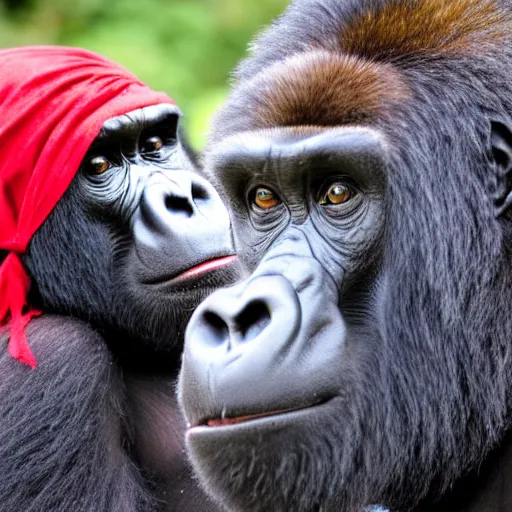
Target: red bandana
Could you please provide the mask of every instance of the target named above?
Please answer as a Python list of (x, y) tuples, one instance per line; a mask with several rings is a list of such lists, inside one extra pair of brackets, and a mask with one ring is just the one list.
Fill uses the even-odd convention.
[(26, 309), (26, 297), (30, 282), (18, 256), (25, 252), (31, 238), (49, 215), (72, 181), (84, 156), (106, 120), (142, 107), (162, 103), (174, 103), (166, 94), (153, 91), (121, 66), (98, 55), (82, 49), (59, 47), (21, 47), (0, 51), (0, 249), (9, 253), (0, 266), (0, 324), (10, 323), (9, 353), (15, 358), (33, 367), (37, 364), (25, 337), (24, 328), (31, 318), (41, 312)]

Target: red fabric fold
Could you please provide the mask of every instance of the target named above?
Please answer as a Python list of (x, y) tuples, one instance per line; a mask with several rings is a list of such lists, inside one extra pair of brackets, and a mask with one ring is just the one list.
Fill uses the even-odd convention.
[(0, 324), (10, 323), (9, 353), (15, 358), (35, 368), (36, 362), (25, 337), (25, 327), (32, 317), (41, 313), (27, 309), (26, 300), (30, 282), (18, 255), (26, 251), (31, 238), (53, 209), (72, 181), (86, 152), (107, 119), (146, 106), (162, 103), (175, 103), (165, 94), (151, 90), (132, 74), (117, 64), (101, 56), (85, 50), (75, 48), (39, 46), (0, 50), (0, 225), (0, 249), (9, 253), (0, 266)]
[(35, 310), (29, 310), (23, 315), (23, 309), (26, 305), (26, 296), (29, 289), (30, 281), (17, 254), (13, 252), (10, 252), (0, 267), (0, 296), (6, 300), (0, 300), (0, 318), (6, 318), (10, 313), (11, 321), (11, 334), (8, 349), (12, 357), (34, 368), (38, 364), (29, 347), (25, 334), (25, 327), (32, 317), (40, 315), (42, 312)]

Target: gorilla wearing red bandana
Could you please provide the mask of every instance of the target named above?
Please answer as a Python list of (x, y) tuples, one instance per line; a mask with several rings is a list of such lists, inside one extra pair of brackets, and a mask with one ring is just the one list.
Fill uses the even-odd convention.
[(151, 90), (119, 65), (86, 50), (57, 47), (24, 47), (0, 51), (0, 341), (0, 510), (9, 512), (48, 511), (142, 512), (215, 510), (195, 486), (183, 456), (182, 443), (184, 427), (176, 406), (174, 384), (180, 360), (183, 328), (194, 307), (211, 290), (237, 276), (227, 213), (215, 191), (194, 169), (193, 160), (177, 132), (181, 113), (169, 96)]

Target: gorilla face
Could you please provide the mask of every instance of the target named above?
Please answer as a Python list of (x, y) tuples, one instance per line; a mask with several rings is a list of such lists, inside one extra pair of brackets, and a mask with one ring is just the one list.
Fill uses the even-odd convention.
[[(215, 400), (196, 407), (195, 398), (188, 409), (189, 394), (185, 391), (184, 402), (191, 424), (217, 426), (238, 423), (238, 417), (267, 415), (271, 412), (298, 410), (298, 418), (309, 417), (305, 408), (330, 409), (339, 398), (339, 390), (345, 375), (340, 375), (339, 362), (348, 337), (374, 337), (378, 333), (365, 331), (358, 317), (362, 312), (355, 302), (355, 293), (359, 302), (371, 301), (371, 292), (381, 257), (381, 241), (384, 223), (385, 151), (382, 139), (373, 129), (339, 129), (326, 131), (310, 130), (299, 135), (295, 130), (286, 129), (274, 134), (255, 132), (245, 134), (243, 138), (229, 138), (218, 146), (212, 156), (217, 169), (226, 180), (225, 193), (237, 212), (246, 207), (248, 216), (235, 216), (235, 228), (244, 260), (252, 268), (255, 262), (250, 259), (258, 256), (258, 264), (250, 279), (236, 287), (216, 294), (215, 299), (202, 306), (188, 332), (189, 340), (201, 340), (190, 344), (187, 357), (204, 361), (205, 368), (193, 365), (194, 374), (188, 375), (189, 367), (184, 370), (184, 382), (189, 379), (210, 390)], [(238, 413), (234, 420), (217, 417), (216, 403), (227, 404)], [(267, 165), (270, 152), (277, 154), (278, 165)], [(287, 422), (295, 414), (291, 413), (271, 420)], [(340, 306), (347, 298), (349, 302), (341, 311)]]
[(389, 291), (382, 265), (387, 173), (386, 142), (380, 133), (369, 128), (349, 128), (296, 130), (287, 128), (277, 131), (256, 131), (225, 139), (210, 153), (215, 172), (223, 180), (225, 197), (231, 198), (238, 253), (253, 273), (248, 280), (232, 288), (219, 291), (199, 307), (189, 326), (180, 383), (181, 402), (189, 424), (188, 443), (193, 462), (218, 500), (237, 510), (338, 510), (349, 503), (338, 494), (345, 477), (340, 470), (354, 471), (359, 455), (355, 439), (364, 439), (389, 412), (383, 407), (375, 411), (375, 403), (385, 403), (385, 388), (379, 380), (379, 359), (383, 358), (382, 294)]
[(34, 302), (40, 301), (45, 311), (76, 315), (117, 335), (113, 337), (130, 349), (126, 338), (136, 335), (137, 339), (166, 350), (173, 344), (194, 307), (216, 284), (228, 282), (235, 275), (231, 265), (234, 260), (228, 214), (212, 186), (196, 173), (178, 134), (179, 109), (172, 105), (161, 104), (140, 109), (108, 120), (90, 148), (74, 181), (49, 218), (33, 238), (25, 262), (38, 288), (32, 292)]
[[(510, 79), (493, 58), (498, 54), (512, 60), (504, 40), (495, 43), (499, 51), (479, 53), (480, 46), (471, 46), (471, 56), (456, 51), (484, 37), (473, 22), (483, 11), (453, 19), (440, 3), (436, 11), (429, 2), (410, 3), (298, 0), (255, 46), (257, 52), (239, 68), (237, 85), (215, 120), (206, 161), (207, 170), (231, 208), (237, 252), (252, 275), (237, 286), (215, 292), (196, 310), (187, 330), (179, 394), (189, 426), (187, 439), (190, 456), (207, 491), (233, 511), (357, 511), (368, 504), (381, 503), (399, 510), (410, 510), (422, 502), (426, 510), (462, 477), (475, 469), (503, 437), (510, 421), (512, 373), (510, 362), (512, 263), (510, 254), (512, 141)], [(399, 19), (419, 40), (399, 39), (391, 29)], [(491, 31), (504, 28), (489, 14), (487, 28)]]

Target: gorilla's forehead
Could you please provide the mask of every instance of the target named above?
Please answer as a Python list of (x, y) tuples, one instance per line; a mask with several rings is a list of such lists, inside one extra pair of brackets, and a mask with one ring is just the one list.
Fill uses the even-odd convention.
[(279, 127), (299, 126), (328, 127), (346, 125), (374, 125), (385, 116), (392, 116), (398, 107), (409, 101), (409, 88), (400, 70), (388, 64), (378, 63), (344, 54), (337, 54), (321, 50), (293, 55), (264, 69), (251, 80), (235, 89), (217, 117), (211, 135), (210, 143), (213, 147), (221, 138), (247, 130), (268, 129)]
[[(376, 63), (344, 54), (335, 54), (323, 51), (314, 51), (308, 53), (295, 55), (264, 70), (247, 86), (247, 96), (253, 100), (255, 108), (251, 109), (254, 124), (258, 127), (293, 126), (309, 125), (318, 126), (333, 126), (353, 123), (370, 122), (380, 117), (387, 111), (392, 110), (394, 103), (407, 101), (409, 95), (407, 86), (398, 70), (387, 64)], [(258, 98), (251, 98), (255, 91)]]
[(97, 141), (103, 140), (115, 134), (141, 128), (139, 126), (151, 125), (175, 118), (181, 116), (181, 111), (177, 106), (172, 104), (163, 103), (161, 104), (153, 105), (137, 109), (118, 116), (113, 117), (105, 121), (101, 130), (97, 137)]

